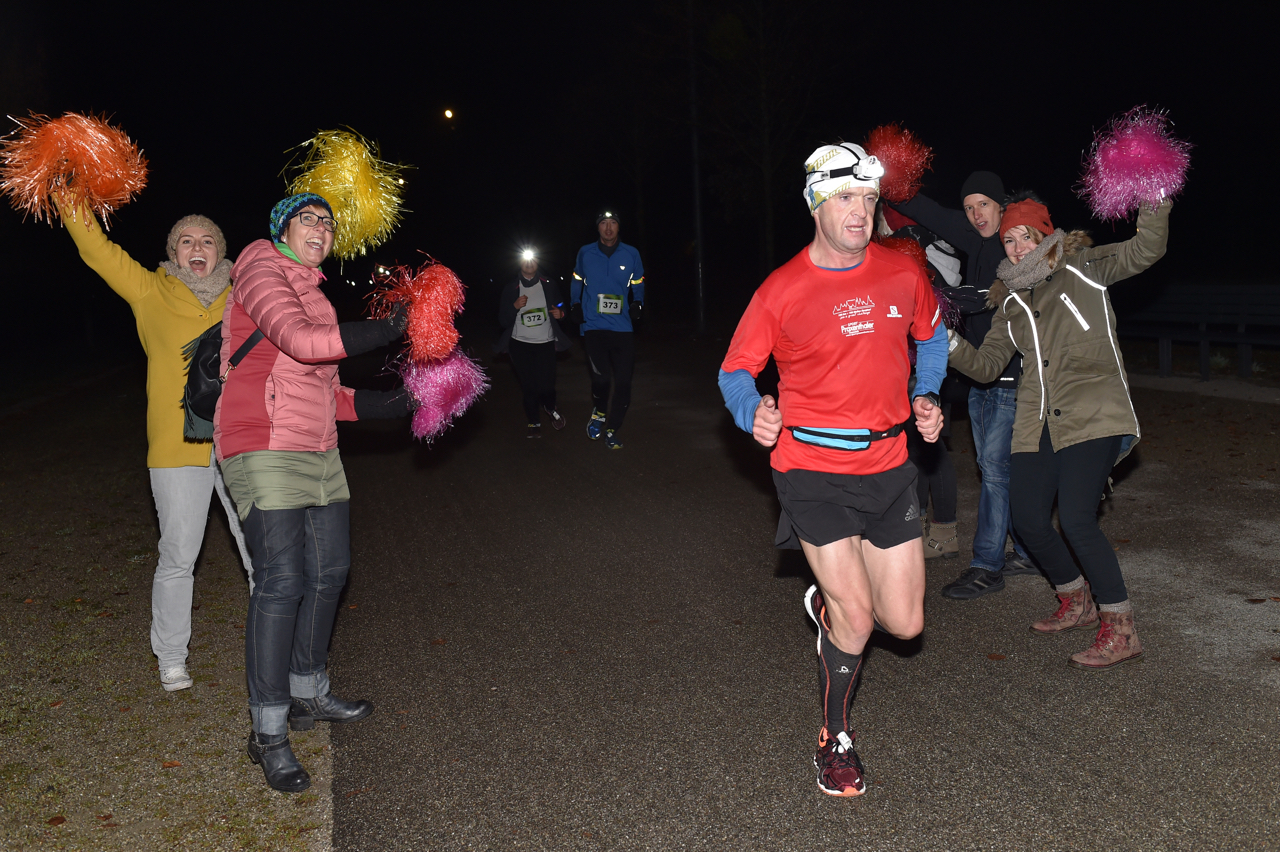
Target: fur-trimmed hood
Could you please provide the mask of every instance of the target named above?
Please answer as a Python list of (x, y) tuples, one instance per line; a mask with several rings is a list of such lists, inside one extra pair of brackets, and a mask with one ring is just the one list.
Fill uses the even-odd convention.
[[(1085, 230), (1074, 230), (1069, 232), (1064, 232), (1062, 247), (1063, 251), (1060, 261), (1073, 256), (1094, 244), (1092, 238)], [(1008, 296), (1009, 290), (1005, 283), (997, 278), (992, 284), (988, 292), (986, 303), (989, 308), (998, 308)]]

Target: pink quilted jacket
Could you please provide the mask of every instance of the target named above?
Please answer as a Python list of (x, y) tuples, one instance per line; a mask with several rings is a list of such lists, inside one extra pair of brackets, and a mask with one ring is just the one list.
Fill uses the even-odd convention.
[(336, 420), (355, 420), (354, 391), (339, 384), (337, 361), (345, 357), (334, 308), (318, 287), (324, 275), (281, 254), (269, 240), (258, 240), (248, 246), (239, 257), (231, 273), (233, 284), (223, 317), (221, 357), (224, 371), (232, 354), (259, 328), (265, 336), (228, 376), (214, 416), (214, 439), (219, 461), (252, 451), (271, 450), (324, 452), (337, 446)]

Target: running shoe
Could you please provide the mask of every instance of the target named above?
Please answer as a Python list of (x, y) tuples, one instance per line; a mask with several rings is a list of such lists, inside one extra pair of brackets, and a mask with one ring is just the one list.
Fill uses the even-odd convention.
[(543, 409), (551, 419), (551, 424), (555, 430), (559, 431), (564, 428), (567, 424), (565, 419), (557, 410), (549, 409), (544, 406)]
[(813, 763), (818, 771), (817, 780), (818, 786), (825, 794), (840, 797), (862, 796), (866, 789), (863, 766), (854, 748), (855, 736), (843, 731), (832, 739), (824, 726), (820, 732), (819, 742)]
[(941, 593), (944, 597), (962, 600), (972, 600), (987, 594), (998, 592), (1004, 590), (1005, 582), (1001, 572), (988, 570), (977, 566), (969, 568), (966, 573), (956, 580), (942, 588)]
[(528, 423), (527, 428), (526, 437), (532, 439), (541, 437), (540, 423)]
[(592, 414), (587, 427), (587, 434), (590, 440), (599, 440), (602, 436), (604, 432), (604, 427), (606, 419), (606, 415), (593, 408)]
[(610, 429), (606, 431), (605, 443), (608, 448), (614, 450), (619, 450), (623, 448), (623, 445), (615, 430)]
[[(830, 628), (826, 615), (824, 603), (818, 586), (815, 584), (810, 586), (805, 595), (804, 602), (807, 613), (819, 628), (820, 639), (826, 635)], [(819, 653), (822, 651), (819, 646)]]
[(1041, 573), (1029, 557), (1020, 556), (1014, 551), (1008, 551), (1005, 555), (1005, 563), (1002, 572), (1003, 576), (1036, 575)]

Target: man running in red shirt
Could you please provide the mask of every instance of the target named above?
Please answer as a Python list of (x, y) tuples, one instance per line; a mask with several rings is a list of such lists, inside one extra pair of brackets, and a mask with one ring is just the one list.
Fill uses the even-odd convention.
[[(820, 790), (832, 796), (858, 796), (866, 790), (848, 715), (865, 645), (874, 627), (906, 640), (922, 632), (925, 578), (914, 470), (908, 459), (903, 425), (913, 413), (924, 439), (936, 442), (943, 422), (937, 395), (946, 368), (947, 337), (931, 287), (916, 261), (871, 242), (883, 167), (859, 146), (846, 143), (819, 147), (806, 162), (806, 200), (815, 224), (814, 241), (762, 283), (741, 319), (720, 372), (719, 386), (737, 425), (771, 451), (773, 476), (782, 510), (775, 545), (803, 551), (818, 583), (807, 591), (804, 604), (818, 627), (819, 685), (825, 715), (815, 759)], [(778, 399), (758, 394), (754, 379), (772, 356), (779, 371)], [(910, 371), (908, 337), (917, 345), (917, 383), (909, 403), (907, 382)]]

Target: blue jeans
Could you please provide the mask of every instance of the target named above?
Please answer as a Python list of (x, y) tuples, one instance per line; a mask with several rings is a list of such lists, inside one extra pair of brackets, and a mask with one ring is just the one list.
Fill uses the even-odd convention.
[[(1005, 539), (1012, 528), (1009, 493), (1011, 445), (1016, 409), (1016, 389), (995, 387), (988, 389), (971, 388), (968, 400), (971, 426), (977, 461), (982, 477), (978, 514), (971, 566), (993, 571), (1003, 570), (1005, 560)], [(1015, 536), (1014, 549), (1024, 559), (1027, 554)]]
[(255, 585), (246, 622), (246, 675), (255, 733), (285, 734), (291, 697), (312, 697), (328, 693), (326, 666), (339, 597), (347, 578), (350, 560), (349, 533), (349, 501), (322, 506), (262, 511), (255, 505), (242, 525), (253, 562)]

